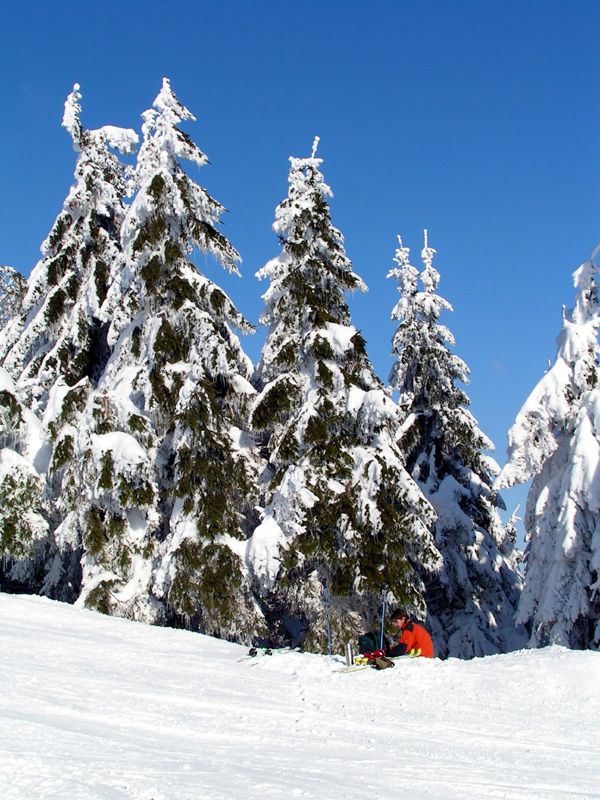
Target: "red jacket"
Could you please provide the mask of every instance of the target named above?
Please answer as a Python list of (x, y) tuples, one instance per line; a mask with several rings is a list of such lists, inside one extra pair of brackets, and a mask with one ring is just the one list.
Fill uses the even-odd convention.
[(420, 657), (434, 658), (433, 644), (431, 638), (425, 628), (416, 623), (409, 621), (402, 630), (398, 644), (390, 649), (387, 654), (393, 657), (407, 655), (412, 649), (416, 652), (420, 650)]

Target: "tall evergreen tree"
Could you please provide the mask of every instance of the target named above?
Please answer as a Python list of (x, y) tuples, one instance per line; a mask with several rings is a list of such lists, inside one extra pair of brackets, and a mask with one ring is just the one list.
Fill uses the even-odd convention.
[(398, 424), (396, 407), (373, 372), (361, 334), (351, 324), (345, 292), (366, 288), (346, 256), (341, 233), (331, 223), (328, 199), (332, 194), (319, 169), (322, 162), (315, 155), (317, 138), (310, 158), (291, 158), (288, 197), (277, 207), (274, 228), (282, 247), (281, 253), (256, 274), (270, 281), (260, 322), (270, 326), (254, 378), (260, 392), (251, 411), (251, 425), (261, 436), (270, 460), (262, 481), (264, 513), (249, 546), (249, 559), (278, 636), (301, 634), (308, 649), (324, 651), (328, 646), (323, 592), (328, 591), (330, 624), (333, 646), (337, 648), (376, 620), (383, 587), (388, 586), (390, 602), (401, 602), (418, 612), (423, 611), (422, 588), (414, 564), (436, 559), (426, 525), (433, 517), (432, 509), (404, 469), (392, 435)]
[(403, 413), (399, 442), (408, 469), (436, 511), (435, 543), (442, 556), (441, 569), (424, 573), (428, 615), (438, 655), (468, 658), (510, 649), (520, 642), (513, 620), (520, 589), (513, 546), (503, 527), (498, 512), (501, 500), (491, 486), (498, 469), (494, 461), (483, 452), (493, 446), (468, 410), (469, 398), (456, 382), (468, 383), (468, 369), (465, 363), (448, 349), (455, 344), (452, 333), (438, 321), (442, 312), (452, 310), (450, 304), (436, 293), (440, 275), (432, 264), (434, 252), (428, 245), (425, 231), (425, 245), (421, 254), (424, 267), (421, 273), (410, 263), (409, 248), (403, 247), (400, 239), (395, 258), (397, 265), (387, 276), (398, 280), (401, 297), (391, 316), (400, 323), (392, 340), (396, 358), (389, 381), (399, 392), (399, 405)]
[(524, 520), (527, 536), (525, 586), (517, 618), (531, 627), (530, 646), (544, 646), (553, 643), (576, 649), (600, 649), (600, 406), (598, 329), (600, 325), (600, 272), (594, 255), (572, 275), (577, 290), (575, 308), (563, 313), (562, 330), (557, 340), (558, 348), (554, 363), (539, 382), (521, 409), (509, 433), (508, 460), (498, 479), (498, 487), (508, 487), (532, 479)]
[(65, 104), (63, 125), (72, 138), (74, 150), (78, 152), (74, 184), (42, 248), (43, 257), (31, 273), (19, 313), (14, 313), (0, 335), (0, 355), (4, 367), (14, 379), (19, 398), (42, 420), (48, 433), (50, 453), (46, 468), (45, 506), (55, 546), (46, 548), (44, 591), (62, 599), (75, 600), (79, 590), (82, 540), (80, 520), (86, 513), (89, 490), (83, 482), (88, 448), (81, 446), (80, 435), (89, 436), (90, 424), (85, 413), (87, 404), (98, 406), (94, 416), (100, 414), (104, 404), (95, 399), (97, 385), (110, 354), (106, 339), (108, 320), (105, 303), (108, 287), (118, 267), (120, 248), (120, 228), (125, 215), (124, 197), (127, 190), (127, 176), (125, 168), (111, 148), (127, 154), (134, 152), (139, 137), (134, 131), (108, 126), (95, 130), (84, 130), (80, 122), (81, 96), (77, 83)]
[[(249, 640), (260, 621), (249, 588), (243, 557), (247, 532), (245, 516), (253, 508), (251, 475), (255, 459), (243, 430), (247, 402), (253, 391), (249, 381), (252, 366), (232, 329), (253, 330), (221, 289), (200, 273), (189, 257), (194, 247), (213, 255), (226, 269), (237, 273), (238, 253), (217, 229), (223, 207), (182, 170), (180, 158), (202, 167), (208, 159), (178, 126), (195, 117), (178, 101), (166, 78), (152, 108), (143, 114), (143, 138), (136, 167), (137, 191), (123, 224), (123, 266), (106, 296), (112, 319), (107, 338), (112, 355), (98, 387), (128, 413), (118, 413), (110, 423), (134, 437), (152, 462), (153, 477), (142, 485), (153, 512), (145, 515), (146, 567), (151, 563), (148, 598), (164, 621), (198, 626), (206, 632)], [(102, 573), (107, 558), (116, 574), (124, 545), (122, 532), (115, 533), (120, 544), (111, 557), (104, 544), (89, 568), (89, 580)], [(106, 482), (119, 485), (108, 461)], [(113, 607), (112, 589), (106, 600)]]

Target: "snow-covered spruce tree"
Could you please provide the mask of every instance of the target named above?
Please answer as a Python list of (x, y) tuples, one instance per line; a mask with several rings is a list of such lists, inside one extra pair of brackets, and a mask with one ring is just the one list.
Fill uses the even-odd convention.
[(270, 281), (260, 322), (270, 326), (254, 378), (260, 392), (250, 413), (254, 432), (260, 432), (270, 461), (262, 479), (264, 515), (250, 542), (248, 557), (270, 617), (273, 638), (297, 634), (304, 637), (305, 648), (323, 652), (328, 648), (323, 593), (328, 590), (332, 642), (335, 650), (377, 621), (383, 586), (387, 586), (390, 602), (402, 603), (416, 611), (423, 612), (422, 589), (414, 564), (436, 560), (427, 527), (433, 517), (432, 509), (404, 469), (392, 435), (398, 424), (397, 409), (375, 375), (366, 354), (364, 340), (351, 323), (345, 292), (366, 288), (346, 257), (342, 235), (331, 223), (328, 201), (331, 191), (319, 170), (321, 159), (315, 157), (317, 138), (310, 159), (291, 158), (288, 197), (277, 207), (274, 227), (283, 251), (257, 273)]
[[(50, 438), (50, 456), (46, 468), (45, 506), (56, 548), (46, 548), (46, 576), (41, 590), (60, 599), (75, 600), (80, 589), (81, 521), (88, 513), (89, 488), (82, 481), (90, 432), (94, 430), (84, 412), (88, 403), (93, 407), (96, 387), (110, 354), (106, 339), (108, 324), (104, 303), (112, 274), (116, 269), (120, 251), (120, 228), (125, 215), (126, 171), (110, 147), (128, 155), (134, 152), (138, 138), (134, 131), (108, 126), (95, 130), (83, 130), (79, 117), (81, 95), (77, 83), (65, 104), (63, 125), (71, 136), (78, 155), (75, 172), (76, 180), (42, 248), (43, 258), (32, 271), (19, 313), (13, 313), (0, 335), (0, 355), (4, 367), (14, 380), (20, 399), (43, 421)], [(83, 447), (80, 433), (87, 442)]]
[(75, 173), (76, 180), (42, 248), (43, 257), (31, 273), (19, 315), (15, 313), (0, 335), (0, 361), (17, 383), (28, 405), (39, 415), (45, 411), (51, 386), (60, 378), (70, 387), (86, 378), (97, 381), (107, 360), (106, 327), (101, 308), (107, 292), (109, 272), (119, 253), (119, 234), (125, 211), (123, 201), (126, 189), (123, 165), (109, 147), (126, 154), (134, 152), (138, 138), (134, 131), (108, 126), (95, 130), (84, 131), (79, 120), (81, 95), (77, 83), (65, 104), (63, 125), (72, 137), (74, 149), (79, 152)]
[(391, 314), (400, 323), (392, 340), (396, 360), (390, 375), (390, 383), (399, 393), (399, 404), (404, 416), (398, 440), (408, 469), (437, 513), (434, 529), (436, 545), (442, 556), (441, 569), (423, 573), (427, 589), (425, 596), (429, 622), (438, 655), (468, 658), (512, 649), (521, 642), (513, 622), (520, 589), (513, 546), (503, 527), (497, 510), (502, 501), (491, 486), (499, 467), (484, 451), (492, 448), (492, 444), (479, 429), (476, 421), (468, 410), (469, 398), (456, 382), (468, 383), (468, 369), (465, 363), (448, 349), (455, 344), (451, 332), (437, 321), (444, 310), (452, 310), (450, 304), (436, 293), (440, 275), (432, 266), (434, 250), (428, 246), (425, 231), (425, 245), (422, 252), (423, 269), (421, 273), (410, 264), (409, 248), (403, 247), (400, 238), (395, 258), (397, 266), (387, 274), (398, 281), (401, 298)]
[[(136, 591), (151, 601), (158, 621), (194, 626), (208, 633), (250, 641), (260, 621), (248, 584), (243, 558), (247, 533), (245, 514), (253, 508), (253, 457), (242, 429), (248, 400), (254, 392), (249, 382), (252, 366), (232, 328), (248, 333), (251, 328), (221, 289), (201, 274), (189, 256), (195, 246), (212, 255), (227, 269), (237, 273), (238, 253), (216, 228), (223, 208), (182, 170), (180, 158), (202, 167), (208, 159), (178, 126), (195, 117), (179, 103), (166, 78), (151, 110), (143, 113), (143, 136), (136, 167), (138, 188), (122, 228), (124, 265), (109, 290), (106, 302), (112, 317), (107, 339), (112, 355), (97, 389), (106, 392), (111, 426), (130, 434), (152, 459), (154, 477), (142, 485), (152, 508), (139, 525), (148, 550), (136, 572), (144, 577)], [(112, 542), (98, 541), (98, 549), (88, 555), (83, 580), (112, 613), (120, 613), (114, 586), (124, 535), (114, 532), (119, 545), (111, 552)], [(121, 482), (113, 469), (117, 459), (110, 439), (100, 455), (101, 481), (110, 491)], [(109, 512), (106, 507), (92, 523), (101, 529)]]
[(26, 292), (26, 288), (27, 284), (26, 280), (20, 273), (9, 266), (0, 266), (0, 330), (4, 328), (12, 318), (16, 316), (20, 313), (22, 302)]
[(594, 259), (597, 252), (572, 275), (577, 290), (575, 308), (563, 313), (562, 329), (557, 341), (558, 347), (556, 359), (525, 402), (509, 432), (508, 460), (497, 481), (498, 487), (509, 487), (533, 478), (528, 495), (524, 522), (528, 539), (525, 557), (525, 586), (519, 606), (518, 619), (531, 627), (531, 647), (558, 644), (575, 649), (600, 649), (600, 399), (597, 332), (600, 325), (600, 271)]
[(21, 404), (13, 381), (5, 370), (0, 369), (0, 591), (22, 590), (29, 591), (43, 582), (45, 555), (48, 545), (48, 524), (42, 511), (42, 496), (44, 485), (42, 474), (46, 468), (45, 437), (41, 424), (33, 414)]

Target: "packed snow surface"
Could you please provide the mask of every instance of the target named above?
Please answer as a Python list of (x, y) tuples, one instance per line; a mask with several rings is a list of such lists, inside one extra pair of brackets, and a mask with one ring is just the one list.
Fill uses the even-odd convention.
[(0, 594), (0, 783), (3, 800), (161, 800), (315, 798), (321, 800), (417, 797), (451, 799), (555, 800), (559, 798), (600, 798), (598, 746), (600, 739), (600, 653), (570, 651), (557, 647), (465, 661), (408, 659), (387, 670), (339, 673), (342, 659), (292, 652), (241, 660), (246, 648), (185, 631), (157, 628), (113, 618), (36, 597)]

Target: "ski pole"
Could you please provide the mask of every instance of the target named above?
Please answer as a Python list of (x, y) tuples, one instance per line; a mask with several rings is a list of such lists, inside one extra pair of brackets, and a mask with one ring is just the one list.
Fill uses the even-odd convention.
[(381, 625), (380, 648), (382, 651), (383, 649), (384, 624), (385, 612), (385, 606), (386, 590), (384, 587), (383, 591), (382, 614)]
[(331, 641), (330, 628), (329, 617), (328, 600), (328, 596), (327, 589), (324, 585), (324, 593), (326, 616), (327, 625), (328, 645), (329, 657), (331, 658), (332, 653), (331, 648)]

